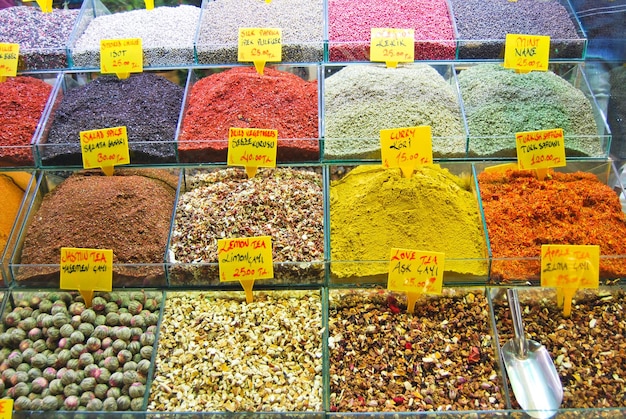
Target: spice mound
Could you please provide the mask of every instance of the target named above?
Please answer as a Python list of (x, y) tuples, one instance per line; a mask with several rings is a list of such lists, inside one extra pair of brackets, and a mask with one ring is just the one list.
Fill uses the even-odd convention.
[(322, 177), (319, 172), (305, 169), (280, 168), (273, 170), (261, 170), (250, 180), (242, 169), (228, 169), (217, 171), (201, 171), (188, 173), (177, 205), (169, 252), (170, 278), (171, 283), (218, 284), (218, 240), (224, 238), (264, 236), (271, 235), (275, 280), (279, 282), (320, 282), (324, 274), (323, 198)]
[(23, 77), (12, 77), (0, 84), (0, 124), (2, 128), (0, 132), (0, 166), (35, 166), (32, 149), (30, 145), (53, 87), (40, 79), (25, 76)]
[(278, 137), (277, 161), (312, 161), (319, 160), (318, 125), (318, 98), (317, 81), (308, 82), (291, 73), (265, 68), (264, 75), (259, 75), (253, 67), (239, 67), (205, 77), (196, 82), (191, 89), (178, 140), (178, 148), (181, 162), (203, 162), (226, 161), (227, 156), (229, 127), (277, 129)]
[(200, 8), (189, 5), (179, 5), (175, 7), (156, 7), (152, 10), (140, 9), (116, 13), (101, 15), (90, 21), (88, 26), (76, 41), (71, 51), (75, 67), (100, 67), (100, 40), (105, 39), (115, 39), (138, 38), (142, 39), (143, 61), (144, 67), (192, 64), (194, 60), (193, 49), (194, 38), (200, 15)]
[[(555, 290), (534, 290), (520, 290), (520, 301), (524, 315), (525, 333), (535, 340), (545, 345), (554, 361), (563, 386), (563, 397), (562, 408), (593, 408), (626, 407), (626, 387), (624, 381), (626, 362), (626, 317), (624, 309), (626, 305), (626, 293), (623, 289), (577, 290), (572, 303), (572, 312), (569, 318), (563, 318), (563, 309), (557, 307)], [(494, 306), (500, 342), (505, 342), (513, 338), (513, 329), (507, 302), (502, 298), (494, 298)]]
[(37, 7), (16, 6), (0, 9), (0, 43), (16, 43), (20, 45), (20, 70), (25, 69), (29, 70), (60, 69), (68, 67), (66, 49), (76, 20), (79, 15), (79, 10), (70, 10), (53, 8), (49, 13), (44, 13)]
[(433, 155), (437, 157), (454, 157), (465, 156), (466, 148), (466, 138), (457, 93), (435, 68), (424, 64), (417, 64), (393, 69), (375, 65), (360, 66), (347, 66), (326, 79), (324, 87), (325, 105), (325, 129), (324, 158), (329, 159), (380, 159), (380, 129), (428, 125), (432, 128)]
[(487, 275), (486, 242), (482, 228), (477, 199), (470, 190), (469, 174), (465, 179), (454, 175), (437, 165), (419, 167), (411, 178), (403, 178), (400, 169), (384, 169), (380, 166), (358, 166), (341, 179), (332, 183), (330, 190), (330, 221), (331, 273), (339, 279), (379, 276), (381, 280), (388, 271), (388, 260), (392, 248), (400, 248), (444, 252), (446, 257), (445, 268), (447, 279)]
[(47, 138), (42, 138), (39, 144), (43, 165), (82, 165), (82, 151), (80, 145), (80, 132), (84, 131), (122, 126), (126, 126), (129, 144), (130, 158), (132, 163), (159, 163), (175, 161), (175, 134), (183, 98), (183, 88), (163, 77), (148, 73), (143, 73), (121, 80), (114, 76), (101, 76), (83, 86), (67, 90), (53, 114), (54, 117)]
[(582, 172), (568, 173), (554, 172), (544, 180), (540, 180), (530, 171), (509, 171), (505, 173), (483, 172), (478, 175), (479, 186), (493, 259), (506, 258), (517, 258), (517, 260), (493, 260), (491, 276), (495, 282), (514, 280), (539, 280), (541, 244), (600, 245), (600, 255), (622, 255), (622, 258), (600, 258), (600, 277), (610, 279), (626, 276), (626, 243), (623, 239), (626, 235), (626, 219), (617, 194), (608, 186), (600, 182), (594, 174)]
[(30, 173), (22, 172), (0, 172), (0, 196), (2, 196), (2, 202), (0, 205), (0, 257), (2, 254), (6, 245), (22, 201), (24, 193), (27, 188), (32, 176)]
[(181, 412), (240, 411), (251, 412), (320, 411), (322, 407), (322, 334), (321, 301), (319, 291), (255, 292), (253, 303), (247, 304), (243, 292), (234, 293), (224, 292), (212, 293), (200, 292), (168, 293), (161, 325), (156, 363), (148, 407), (149, 411)]
[(516, 156), (515, 133), (528, 131), (563, 128), (566, 152), (567, 156), (603, 156), (606, 150), (597, 134), (598, 132), (590, 100), (578, 89), (561, 77), (551, 72), (541, 72), (519, 73), (496, 64), (483, 64), (474, 66), (460, 72), (458, 79), (468, 125), (470, 138), (470, 154), (481, 156)]
[[(165, 170), (141, 170), (116, 170), (115, 176), (106, 176), (99, 171), (77, 172), (62, 182), (45, 196), (26, 231), (19, 269), (16, 274), (16, 280), (42, 282), (59, 280), (60, 247), (69, 247), (105, 249), (113, 249), (113, 285), (156, 285), (164, 283), (163, 264), (174, 204), (178, 177)], [(27, 266), (37, 264), (50, 264), (56, 266)]]
[(501, 378), (493, 345), (488, 301), (482, 290), (468, 291), (446, 288), (442, 296), (423, 296), (417, 301), (413, 315), (406, 313), (406, 297), (381, 290), (331, 290), (329, 294), (329, 326), (330, 410), (342, 412), (440, 411), (457, 410), (495, 410), (505, 408)]
[(329, 0), (328, 7), (329, 54), (331, 61), (369, 61), (369, 53), (371, 28), (409, 28), (414, 30), (415, 47), (414, 52), (416, 60), (453, 60), (455, 56), (454, 32), (447, 2), (443, 0), (415, 0), (409, 1), (395, 0), (391, 1), (371, 0), (363, 0), (356, 2), (349, 0)]
[(550, 59), (557, 58), (584, 58), (584, 51), (585, 41), (578, 33), (577, 27), (568, 10), (559, 0), (518, 0), (514, 1), (500, 0), (451, 0), (451, 5), (460, 41), (459, 46), (459, 59), (493, 59), (502, 58), (505, 36), (509, 34), (550, 35)]
[[(162, 292), (131, 292), (116, 291), (107, 293), (96, 293), (88, 309), (79, 293), (57, 292), (13, 292), (0, 325), (0, 363), (2, 371), (0, 386), (3, 396), (14, 400), (14, 410), (27, 411), (141, 411), (146, 393), (146, 384), (153, 354), (159, 313), (162, 301)], [(43, 417), (53, 417), (50, 413)]]

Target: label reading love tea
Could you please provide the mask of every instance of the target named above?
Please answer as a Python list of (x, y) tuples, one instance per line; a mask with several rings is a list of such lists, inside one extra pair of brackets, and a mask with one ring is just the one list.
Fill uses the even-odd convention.
[(67, 289), (78, 290), (84, 298), (86, 306), (90, 306), (92, 297), (94, 291), (111, 291), (112, 287), (113, 263), (113, 251), (109, 249), (75, 248), (69, 248), (61, 247), (60, 270), (60, 289)]
[(0, 80), (4, 80), (4, 78), (9, 77), (15, 77), (17, 74), (18, 63), (19, 57), (19, 44), (15, 43), (0, 43)]
[(266, 62), (278, 62), (282, 61), (282, 30), (277, 28), (240, 28), (238, 42), (238, 62), (254, 62), (256, 69), (259, 74), (263, 74), (263, 69)]
[(599, 259), (600, 253), (599, 246), (595, 245), (542, 245), (541, 252), (541, 285), (546, 287), (569, 288), (597, 288), (599, 285)]
[(226, 239), (222, 239), (218, 240), (218, 257), (220, 281), (225, 282), (229, 281), (246, 280), (269, 279), (273, 278), (273, 262), (271, 236), (259, 236), (257, 237), (250, 237)]
[(566, 165), (565, 148), (563, 134), (563, 129), (557, 129), (523, 132), (516, 133), (516, 146), (517, 150), (518, 166), (520, 170), (541, 169), (564, 166)]
[(383, 167), (388, 168), (400, 168), (405, 177), (410, 177), (417, 166), (425, 164), (430, 164), (433, 162), (432, 151), (432, 135), (430, 126), (419, 126), (413, 127), (380, 130), (381, 152)]
[(101, 46), (100, 51), (101, 73), (106, 74), (115, 74), (122, 79), (129, 77), (130, 73), (138, 73), (143, 71), (143, 59), (142, 38), (130, 38), (128, 39), (113, 39), (101, 40), (100, 44)]
[(414, 29), (371, 28), (370, 53), (370, 61), (377, 62), (386, 62), (388, 67), (396, 67), (399, 62), (414, 62)]
[(236, 128), (230, 127), (229, 133), (227, 159), (228, 165), (235, 166), (244, 166), (249, 176), (253, 177), (258, 167), (276, 167), (276, 158), (278, 138), (278, 130), (250, 128)]
[(514, 69), (520, 72), (541, 71), (547, 71), (548, 67), (550, 47), (550, 37), (548, 36), (517, 34), (507, 34), (505, 44), (504, 67)]
[(115, 127), (95, 130), (83, 131), (80, 132), (80, 140), (82, 155), (83, 167), (87, 169), (101, 167), (106, 174), (112, 174), (113, 166), (118, 165), (129, 164), (130, 162), (127, 131), (125, 126)]
[(441, 294), (442, 289), (445, 254), (440, 252), (434, 252), (395, 248), (391, 248), (387, 289), (397, 291), (421, 294)]

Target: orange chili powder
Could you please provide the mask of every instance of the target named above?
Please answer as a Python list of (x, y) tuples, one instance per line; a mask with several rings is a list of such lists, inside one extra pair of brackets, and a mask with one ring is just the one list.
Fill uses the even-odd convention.
[[(491, 277), (494, 282), (504, 282), (512, 280), (540, 280), (540, 260), (541, 244), (600, 245), (600, 255), (622, 255), (622, 258), (600, 259), (600, 278), (611, 279), (626, 276), (626, 218), (617, 195), (610, 187), (604, 184), (593, 174), (584, 172), (566, 173), (555, 172), (543, 180), (538, 180), (532, 171), (512, 171), (504, 173), (484, 172), (478, 175), (479, 185), (493, 258), (519, 258), (515, 260), (493, 260)], [(536, 258), (530, 260), (522, 258)]]

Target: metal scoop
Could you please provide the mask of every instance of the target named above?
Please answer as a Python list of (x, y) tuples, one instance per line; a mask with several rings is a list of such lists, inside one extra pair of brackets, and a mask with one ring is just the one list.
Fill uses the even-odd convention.
[(507, 342), (502, 349), (502, 354), (506, 369), (513, 392), (520, 406), (533, 418), (548, 418), (556, 414), (562, 402), (563, 396), (563, 388), (554, 364), (546, 347), (535, 341), (526, 339), (524, 333), (520, 305), (516, 289), (508, 289), (507, 294), (510, 311), (512, 316), (514, 331), (514, 338)]

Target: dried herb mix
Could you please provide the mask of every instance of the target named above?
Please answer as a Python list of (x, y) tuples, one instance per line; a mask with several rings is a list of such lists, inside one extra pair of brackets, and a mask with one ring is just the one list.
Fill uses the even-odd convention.
[(355, 278), (386, 278), (390, 251), (392, 247), (437, 251), (446, 253), (445, 271), (461, 278), (487, 275), (486, 244), (479, 213), (477, 199), (471, 191), (469, 178), (463, 179), (436, 165), (429, 165), (418, 168), (411, 178), (403, 178), (399, 169), (384, 169), (380, 166), (358, 166), (341, 179), (330, 183), (330, 242), (331, 274), (340, 280)]
[[(185, 177), (186, 181), (177, 204), (169, 254), (171, 265), (170, 278), (171, 284), (219, 284), (218, 274), (217, 241), (222, 238), (259, 236), (268, 235), (272, 237), (274, 269), (275, 280), (283, 282), (320, 282), (324, 275), (323, 194), (321, 174), (313, 170), (286, 168), (262, 169), (250, 180), (242, 169), (228, 169), (211, 172), (199, 172)], [(291, 262), (280, 265), (275, 262)]]
[(380, 159), (380, 129), (425, 125), (430, 125), (432, 129), (433, 156), (438, 157), (464, 157), (466, 152), (466, 136), (456, 90), (433, 67), (423, 64), (415, 64), (389, 69), (381, 65), (355, 65), (347, 66), (326, 78), (324, 84), (325, 127), (324, 159)]
[(482, 291), (467, 291), (459, 289), (446, 289), (443, 296), (422, 296), (415, 305), (415, 314), (407, 314), (405, 297), (382, 290), (330, 290), (329, 326), (330, 411), (343, 412), (443, 411), (450, 410), (495, 410), (505, 408), (501, 377), (497, 365), (497, 356), (493, 348), (489, 305)]
[(9, 79), (0, 84), (0, 124), (2, 128), (0, 132), (0, 166), (35, 166), (34, 158), (30, 144), (32, 140), (53, 87), (44, 81), (33, 77), (21, 76)]
[(515, 132), (562, 128), (564, 132), (566, 152), (567, 156), (604, 156), (605, 150), (599, 135), (590, 100), (578, 89), (561, 77), (551, 72), (541, 72), (519, 73), (496, 64), (480, 64), (466, 69), (460, 72), (458, 79), (469, 131), (469, 154), (475, 156), (516, 156)]
[[(626, 219), (617, 194), (608, 186), (602, 183), (593, 174), (584, 172), (568, 173), (553, 172), (546, 180), (540, 180), (530, 171), (509, 171), (505, 173), (483, 172), (478, 175), (479, 187), (493, 258), (522, 258), (518, 260), (493, 260), (491, 270), (491, 278), (496, 282), (514, 280), (538, 280), (540, 273), (540, 253), (542, 244), (600, 245), (600, 255), (626, 255)], [(626, 259), (600, 259), (600, 277), (611, 279), (626, 276)]]
[(165, 78), (152, 73), (145, 73), (133, 74), (127, 79), (122, 80), (114, 76), (102, 76), (82, 86), (70, 89), (64, 93), (58, 105), (51, 115), (51, 124), (48, 135), (40, 140), (39, 145), (43, 165), (83, 165), (80, 144), (80, 131), (122, 126), (127, 127), (131, 163), (155, 163), (176, 162), (175, 139), (176, 129), (182, 105), (183, 88)]
[[(59, 278), (60, 247), (74, 247), (113, 249), (114, 259), (113, 286), (164, 284), (164, 270), (162, 264), (164, 260), (174, 203), (178, 177), (168, 171), (155, 169), (127, 170), (117, 169), (114, 176), (106, 176), (99, 171), (76, 172), (45, 196), (26, 231), (19, 268), (16, 274), (16, 280), (47, 284)], [(23, 265), (50, 264), (57, 266), (25, 266)], [(125, 266), (116, 264), (140, 264), (140, 266)]]
[(226, 161), (228, 142), (228, 130), (232, 127), (277, 129), (279, 137), (277, 155), (277, 161), (313, 161), (319, 159), (318, 128), (318, 90), (316, 81), (308, 82), (297, 76), (288, 72), (265, 68), (263, 75), (259, 75), (253, 67), (237, 67), (201, 79), (194, 84), (190, 91), (178, 141), (178, 149), (181, 162), (203, 162)]

